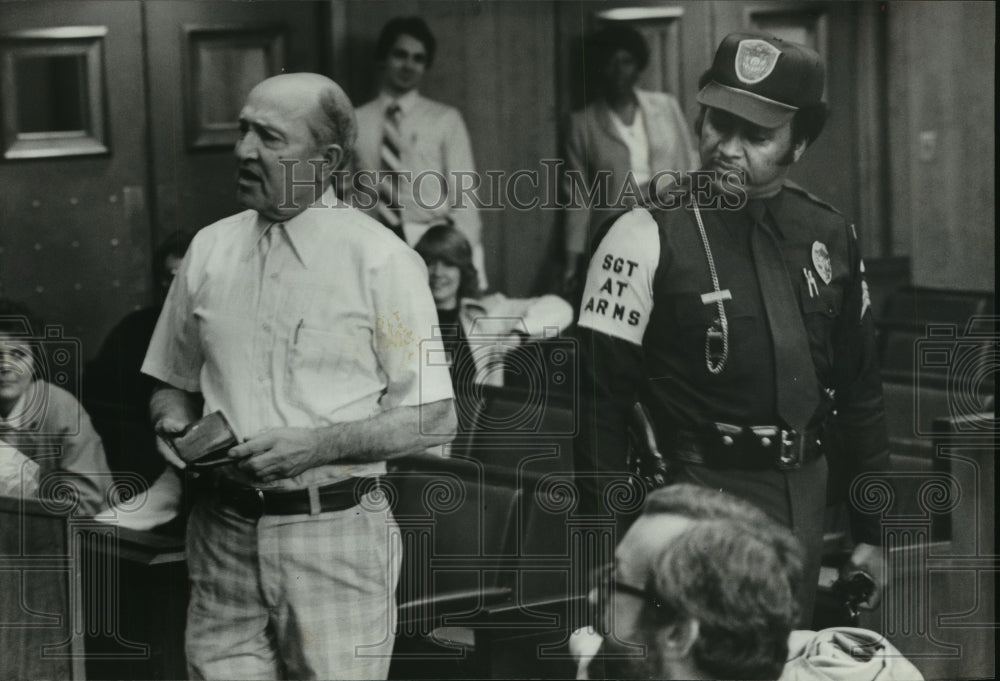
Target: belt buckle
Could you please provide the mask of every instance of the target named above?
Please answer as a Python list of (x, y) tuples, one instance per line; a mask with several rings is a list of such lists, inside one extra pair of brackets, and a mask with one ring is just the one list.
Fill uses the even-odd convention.
[(781, 429), (781, 442), (780, 453), (777, 462), (777, 468), (780, 470), (794, 470), (801, 467), (803, 459), (803, 454), (804, 438), (800, 437), (796, 431)]
[(246, 511), (246, 515), (257, 520), (265, 514), (265, 501), (264, 492), (261, 488), (254, 487), (249, 490), (250, 494), (246, 495), (248, 500)]

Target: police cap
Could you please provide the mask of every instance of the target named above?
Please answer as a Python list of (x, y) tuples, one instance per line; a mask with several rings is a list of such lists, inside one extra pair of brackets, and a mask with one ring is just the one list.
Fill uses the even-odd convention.
[(762, 127), (775, 128), (788, 123), (800, 108), (818, 105), (822, 100), (825, 76), (821, 58), (815, 51), (805, 46), (760, 33), (734, 33), (727, 36), (719, 46), (709, 73), (709, 81), (698, 94), (697, 101), (704, 105), (724, 110)]

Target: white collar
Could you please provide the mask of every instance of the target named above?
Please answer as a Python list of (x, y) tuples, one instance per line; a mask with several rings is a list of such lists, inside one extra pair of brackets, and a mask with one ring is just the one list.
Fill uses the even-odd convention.
[(276, 223), (257, 213), (251, 240), (245, 259), (251, 258), (257, 250), (268, 228), (273, 226), (278, 230), (273, 238), (285, 238), (302, 265), (309, 269), (311, 265), (316, 265), (315, 258), (320, 251), (318, 241), (326, 236), (322, 222), (317, 219), (323, 209), (343, 208), (347, 205), (338, 198), (331, 185), (316, 202), (298, 214), (284, 222)]
[(379, 98), (381, 111), (385, 111), (390, 104), (394, 103), (398, 105), (403, 115), (410, 113), (419, 100), (420, 96), (416, 88), (398, 97), (396, 97), (385, 91), (381, 92)]

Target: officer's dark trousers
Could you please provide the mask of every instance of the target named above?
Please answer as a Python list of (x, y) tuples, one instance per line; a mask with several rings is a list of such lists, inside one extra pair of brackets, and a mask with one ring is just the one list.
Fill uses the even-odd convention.
[(805, 548), (804, 573), (798, 596), (801, 611), (800, 628), (811, 628), (821, 559), (827, 478), (827, 463), (823, 456), (797, 470), (781, 471), (774, 469), (754, 471), (713, 469), (691, 464), (681, 464), (678, 482), (688, 482), (723, 490), (750, 501), (793, 532)]

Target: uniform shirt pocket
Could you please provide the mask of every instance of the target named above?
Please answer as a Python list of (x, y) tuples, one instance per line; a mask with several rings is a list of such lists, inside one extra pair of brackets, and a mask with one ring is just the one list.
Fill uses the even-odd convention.
[(824, 386), (830, 387), (831, 375), (835, 352), (835, 337), (836, 324), (842, 311), (843, 295), (837, 285), (825, 285), (821, 284), (818, 291), (813, 291), (811, 297), (808, 289), (804, 287), (802, 295), (803, 318), (817, 372)]

